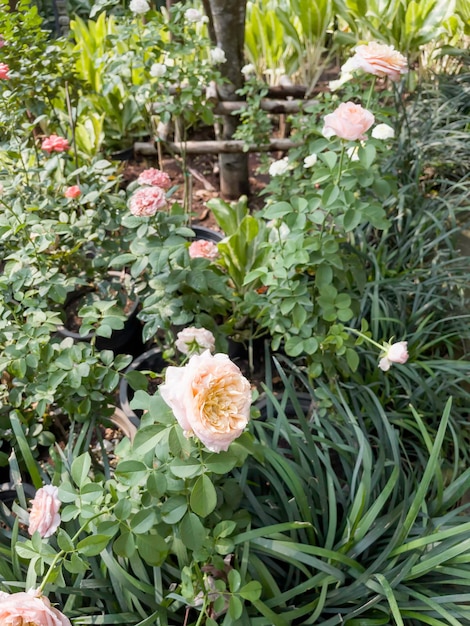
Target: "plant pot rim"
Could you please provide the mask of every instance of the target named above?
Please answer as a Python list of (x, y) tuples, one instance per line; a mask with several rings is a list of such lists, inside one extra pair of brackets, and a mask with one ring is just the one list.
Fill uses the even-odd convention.
[[(94, 337), (96, 333), (92, 331), (83, 336), (78, 332), (70, 330), (63, 324), (57, 326), (57, 332), (62, 336), (71, 338), (75, 341), (82, 341), (89, 342)], [(89, 288), (84, 284), (68, 294), (72, 297), (75, 292), (76, 296), (69, 299), (68, 303), (72, 302), (81, 297), (85, 293), (93, 291), (93, 289)], [(135, 296), (130, 309), (126, 314), (127, 318), (130, 319), (135, 315), (140, 304), (140, 297), (136, 294), (132, 294)], [(122, 272), (118, 270), (108, 270), (107, 274), (110, 276), (118, 276), (122, 275)], [(131, 275), (126, 273), (127, 277)], [(65, 309), (66, 304), (64, 304)]]
[(164, 361), (161, 348), (156, 346), (147, 350), (134, 359), (131, 363), (125, 370), (119, 384), (119, 404), (120, 408), (133, 425), (134, 424), (137, 428), (140, 423), (140, 419), (130, 406), (130, 401), (128, 396), (129, 384), (125, 377), (125, 374), (130, 371), (138, 370), (141, 365), (159, 354), (163, 363)]

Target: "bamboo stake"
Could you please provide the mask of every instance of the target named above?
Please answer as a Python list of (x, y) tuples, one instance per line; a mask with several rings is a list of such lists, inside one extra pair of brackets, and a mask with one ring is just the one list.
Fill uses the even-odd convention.
[[(212, 154), (227, 153), (250, 152), (265, 152), (276, 151), (285, 152), (291, 149), (302, 145), (303, 141), (295, 141), (288, 139), (271, 139), (268, 144), (258, 145), (250, 145), (246, 146), (244, 141), (238, 140), (218, 140), (175, 142), (161, 142), (170, 152), (174, 152), (180, 154), (185, 151), (188, 154)], [(135, 142), (134, 147), (134, 152), (147, 156), (157, 155), (157, 149), (154, 142)]]

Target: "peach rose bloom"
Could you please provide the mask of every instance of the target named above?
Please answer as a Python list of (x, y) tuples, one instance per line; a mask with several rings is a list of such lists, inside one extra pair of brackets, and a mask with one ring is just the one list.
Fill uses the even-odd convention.
[(67, 617), (51, 605), (50, 601), (44, 596), (39, 597), (35, 596), (34, 592), (21, 592), (9, 594), (0, 591), (0, 622), (1, 626), (71, 626), (71, 623)]
[(32, 503), (32, 508), (29, 517), (29, 523), (28, 532), (32, 536), (37, 530), (42, 538), (50, 537), (57, 529), (60, 524), (61, 520), (59, 513), (61, 503), (58, 497), (58, 488), (51, 485), (47, 485), (37, 490)]
[(154, 186), (139, 188), (132, 196), (129, 203), (130, 212), (135, 216), (142, 217), (150, 217), (156, 214), (158, 210), (165, 208), (167, 203), (165, 192), (161, 187)]
[(182, 353), (187, 355), (195, 352), (199, 353), (205, 350), (213, 351), (215, 347), (215, 339), (213, 333), (205, 328), (188, 327), (177, 333), (177, 339), (175, 342), (175, 347)]
[(243, 376), (240, 370), (225, 353), (212, 355), (209, 350), (199, 355), (193, 355), (184, 367), (169, 366), (166, 371), (165, 383), (159, 387), (163, 399), (171, 408), (186, 437), (195, 436), (212, 452), (226, 451), (233, 440), (241, 435), (249, 420), (251, 401), (251, 390), (249, 381)]
[(363, 107), (352, 102), (341, 103), (333, 113), (329, 114), (324, 117), (324, 125), (322, 132), (324, 137), (329, 138), (335, 135), (342, 139), (351, 140), (366, 139), (365, 133), (374, 123), (375, 119), (373, 114)]
[(393, 363), (403, 364), (407, 362), (409, 356), (407, 348), (407, 344), (406, 340), (401, 342), (397, 342), (390, 345), (386, 343), (386, 348), (384, 353), (382, 357), (379, 362), (378, 367), (384, 371), (388, 371)]
[(42, 142), (41, 149), (49, 153), (56, 152), (60, 152), (67, 151), (70, 147), (68, 140), (62, 137), (53, 134), (45, 138)]
[(138, 177), (137, 181), (140, 185), (157, 186), (165, 190), (169, 189), (171, 185), (171, 180), (168, 174), (162, 171), (155, 168), (150, 168), (143, 171)]
[(65, 190), (64, 195), (65, 197), (70, 198), (76, 199), (77, 198), (81, 195), (81, 191), (79, 186), (78, 185), (74, 185), (69, 187)]
[(214, 242), (206, 240), (194, 240), (190, 245), (188, 250), (190, 258), (206, 258), (210, 260), (215, 260), (219, 256), (219, 252), (217, 246)]
[(364, 45), (360, 45), (355, 48), (355, 55), (344, 64), (340, 71), (350, 72), (359, 69), (376, 76), (381, 77), (387, 76), (394, 81), (398, 81), (401, 75), (409, 71), (406, 58), (391, 45), (380, 44), (376, 42), (371, 42)]

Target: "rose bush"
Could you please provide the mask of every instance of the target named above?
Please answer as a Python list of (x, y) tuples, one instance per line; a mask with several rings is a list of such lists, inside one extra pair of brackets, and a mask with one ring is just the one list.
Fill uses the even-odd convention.
[(218, 452), (227, 450), (231, 442), (240, 436), (249, 422), (251, 399), (251, 389), (249, 381), (243, 376), (239, 368), (224, 354), (211, 355), (208, 350), (200, 355), (193, 355), (185, 366), (180, 368), (172, 366), (167, 368), (164, 384), (160, 386), (161, 396), (172, 409), (177, 420), (187, 437), (195, 436), (211, 451)]

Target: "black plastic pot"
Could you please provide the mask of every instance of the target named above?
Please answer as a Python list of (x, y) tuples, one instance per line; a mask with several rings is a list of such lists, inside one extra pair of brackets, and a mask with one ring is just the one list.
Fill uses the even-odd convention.
[(217, 243), (221, 241), (225, 236), (219, 232), (206, 227), (200, 226), (191, 225), (191, 229), (194, 231), (195, 235), (194, 240), (204, 240), (211, 241)]
[[(12, 484), (5, 484), (0, 486), (0, 501), (8, 507), (11, 508), (17, 497), (17, 493), (16, 489), (14, 489)], [(25, 494), (28, 498), (34, 498), (36, 492), (36, 488), (34, 486), (27, 483), (23, 483), (23, 490)]]
[[(163, 357), (160, 348), (156, 347), (144, 352), (133, 361), (126, 370), (124, 374), (134, 371), (151, 371), (158, 374), (164, 370), (168, 364)], [(119, 387), (119, 399), (120, 407), (126, 416), (134, 425), (138, 427), (142, 411), (138, 409), (135, 410), (131, 409), (130, 404), (134, 396), (134, 391), (124, 375), (121, 379)]]
[[(95, 345), (98, 350), (112, 350), (115, 354), (130, 354), (133, 356), (137, 356), (142, 353), (144, 346), (142, 335), (142, 324), (137, 315), (139, 310), (140, 300), (136, 297), (130, 310), (127, 314), (127, 319), (124, 323), (123, 329), (113, 331), (109, 338), (96, 335)], [(70, 337), (75, 341), (90, 341), (95, 335), (94, 331), (82, 336), (79, 332), (68, 329), (63, 325), (57, 328), (59, 334), (64, 337)], [(86, 287), (70, 294), (64, 305), (64, 308), (83, 297), (83, 295), (91, 290)], [(110, 271), (109, 275), (118, 275), (119, 272)]]

